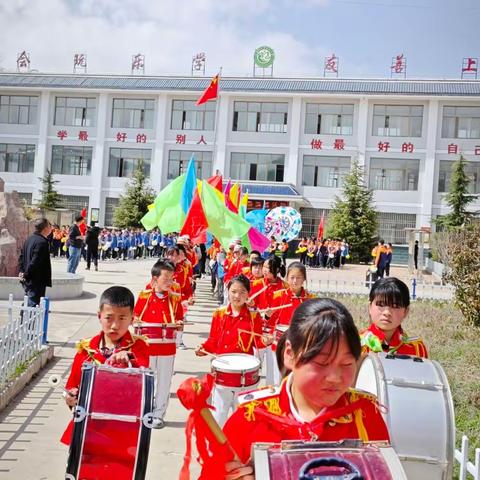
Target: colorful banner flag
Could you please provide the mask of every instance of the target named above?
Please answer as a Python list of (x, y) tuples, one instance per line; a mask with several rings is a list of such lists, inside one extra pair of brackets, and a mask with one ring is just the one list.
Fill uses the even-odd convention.
[(239, 213), (242, 218), (245, 219), (246, 219), (248, 203), (248, 191), (244, 193), (240, 201), (239, 209)]
[(317, 233), (317, 240), (319, 240), (323, 239), (324, 231), (324, 214), (322, 214), (319, 225)]
[(181, 201), (183, 211), (185, 215), (188, 213), (197, 185), (195, 169), (194, 155), (192, 155), (189, 162), (187, 167), (185, 181), (183, 187)]
[(265, 220), (267, 213), (268, 215), (269, 210), (265, 209), (258, 210), (252, 210), (246, 214), (245, 218), (247, 222), (263, 234), (265, 231)]

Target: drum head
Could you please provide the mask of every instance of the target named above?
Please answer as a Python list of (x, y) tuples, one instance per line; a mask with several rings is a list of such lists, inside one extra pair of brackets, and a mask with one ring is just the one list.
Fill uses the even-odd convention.
[(288, 330), (289, 326), (290, 325), (277, 324), (275, 328), (278, 331), (282, 333), (282, 334)]
[(215, 370), (224, 372), (228, 372), (233, 373), (245, 371), (254, 371), (260, 368), (260, 363), (259, 359), (252, 355), (244, 354), (224, 354), (220, 355), (212, 361), (212, 366)]

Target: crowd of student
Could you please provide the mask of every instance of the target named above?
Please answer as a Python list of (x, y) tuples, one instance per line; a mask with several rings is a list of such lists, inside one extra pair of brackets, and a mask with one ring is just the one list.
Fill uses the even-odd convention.
[(350, 248), (346, 240), (320, 239), (303, 237), (299, 243), (296, 252), (299, 256), (299, 260), (303, 264), (313, 268), (340, 268), (345, 265), (346, 261), (350, 258)]
[[(336, 440), (358, 438), (364, 441), (389, 440), (389, 434), (374, 397), (351, 389), (361, 355), (370, 351), (406, 354), (427, 357), (427, 350), (421, 339), (409, 337), (401, 326), (409, 311), (409, 289), (403, 282), (395, 278), (381, 279), (373, 285), (368, 302), (371, 327), (359, 333), (349, 312), (340, 302), (326, 298), (316, 298), (304, 288), (308, 273), (303, 262), (294, 261), (286, 269), (280, 256), (271, 253), (267, 258), (233, 242), (227, 250), (213, 245), (207, 250), (213, 290), (221, 306), (213, 312), (209, 336), (195, 351), (196, 355), (242, 354), (259, 359), (266, 376), (266, 384), (276, 387), (251, 391), (258, 383), (244, 387), (216, 381), (210, 399), (215, 417), (238, 456), (235, 461), (228, 447), (211, 444), (211, 457), (203, 459), (203, 478), (254, 479), (250, 463), (251, 447), (254, 442), (279, 442), (283, 440)], [(144, 290), (138, 292), (136, 302), (131, 291), (123, 287), (110, 287), (100, 298), (99, 315), (101, 330), (97, 336), (81, 341), (66, 388), (65, 399), (70, 408), (76, 404), (80, 380), (79, 372), (83, 361), (93, 361), (115, 365), (151, 366), (155, 373), (155, 396), (154, 427), (163, 428), (168, 402), (177, 346), (183, 346), (182, 335), (185, 317), (195, 298), (194, 270), (200, 261), (188, 237), (179, 237), (175, 245), (165, 246), (163, 257), (154, 264)], [(147, 344), (144, 337), (134, 335), (130, 330), (132, 322), (137, 325), (135, 332), (150, 335), (141, 325), (162, 324), (172, 335), (165, 334), (162, 343)], [(341, 252), (349, 247), (345, 242), (331, 242)], [(70, 443), (71, 426), (61, 440)]]

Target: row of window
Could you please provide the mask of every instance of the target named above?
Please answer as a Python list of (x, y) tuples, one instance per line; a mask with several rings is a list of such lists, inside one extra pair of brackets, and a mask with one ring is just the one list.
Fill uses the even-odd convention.
[[(288, 133), (288, 102), (255, 102), (235, 101), (234, 106), (232, 131), (244, 132)], [(386, 137), (422, 137), (424, 106), (380, 105), (373, 105), (372, 135)], [(304, 134), (345, 135), (353, 135), (353, 104), (336, 104), (306, 103)], [(113, 99), (112, 115), (110, 124), (112, 128), (129, 128), (154, 129), (155, 101), (146, 99)], [(194, 101), (180, 100), (173, 100), (170, 126), (171, 130), (192, 130), (213, 131), (215, 127), (215, 102), (209, 102), (197, 107)], [(444, 106), (443, 110), (442, 129), (442, 138), (480, 139), (480, 107), (470, 107)], [(96, 99), (79, 97), (55, 97), (54, 125), (94, 127), (96, 118)], [(1, 95), (0, 100), (0, 123), (17, 124), (35, 124), (37, 120), (38, 96), (11, 96)]]
[[(374, 190), (413, 191), (418, 190), (420, 163), (418, 159), (401, 159), (371, 158), (369, 168), (369, 188)], [(271, 181), (283, 182), (284, 176), (285, 155), (280, 154), (243, 153), (232, 152), (231, 156), (230, 169), (230, 176), (237, 180)], [(343, 185), (344, 178), (350, 171), (350, 157), (304, 155), (303, 160), (302, 185), (314, 187), (339, 188)], [(55, 174), (72, 175), (91, 175), (91, 170), (93, 147), (75, 147), (56, 145), (52, 147), (51, 171)], [(132, 177), (138, 165), (142, 164), (145, 175), (150, 176), (151, 158), (152, 150), (146, 149), (111, 148), (109, 154), (108, 177)], [(196, 161), (197, 177), (205, 179), (212, 175), (212, 152), (177, 150), (169, 150), (167, 179), (171, 180), (185, 172), (189, 160), (194, 154)], [(34, 172), (35, 145), (0, 144), (0, 172)], [(438, 185), (438, 192), (448, 192), (451, 179), (452, 161), (440, 161)], [(470, 193), (480, 193), (480, 163), (467, 162), (466, 172), (471, 180), (469, 186)]]

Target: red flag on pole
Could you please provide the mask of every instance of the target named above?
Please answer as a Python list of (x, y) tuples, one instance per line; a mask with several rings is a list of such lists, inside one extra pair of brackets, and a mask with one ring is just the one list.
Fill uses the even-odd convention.
[(86, 207), (82, 207), (84, 208), (81, 211), (81, 216), (85, 219), (87, 216), (87, 211)]
[(317, 240), (319, 240), (323, 239), (324, 231), (324, 214), (322, 214), (319, 225), (317, 233)]
[(217, 75), (213, 77), (210, 83), (210, 84), (197, 101), (196, 104), (198, 106), (203, 104), (210, 100), (215, 99), (217, 98), (218, 94), (219, 73)]

